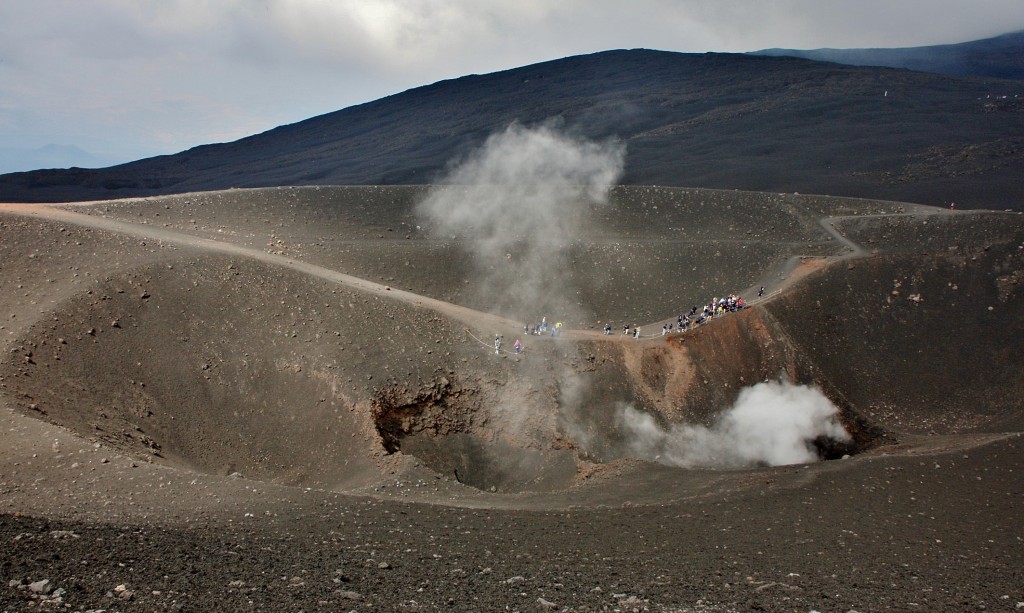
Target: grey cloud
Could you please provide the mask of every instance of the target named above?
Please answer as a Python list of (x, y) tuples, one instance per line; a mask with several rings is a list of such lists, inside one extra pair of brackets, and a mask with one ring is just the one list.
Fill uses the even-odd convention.
[(179, 151), (190, 146), (236, 138), (446, 78), (494, 71), (564, 56), (616, 48), (643, 47), (679, 51), (745, 51), (769, 47), (809, 48), (926, 45), (975, 39), (1024, 27), (1024, 3), (1017, 0), (953, 0), (849, 1), (755, 0), (728, 2), (646, 0), (630, 3), (613, 0), (549, 2), (530, 0), (513, 3), (495, 0), (339, 0), (335, 2), (284, 0), (206, 2), (198, 0), (38, 0), (0, 3), (0, 101), (0, 140), (7, 145), (35, 148), (50, 143), (82, 145), (97, 154), (128, 158)]

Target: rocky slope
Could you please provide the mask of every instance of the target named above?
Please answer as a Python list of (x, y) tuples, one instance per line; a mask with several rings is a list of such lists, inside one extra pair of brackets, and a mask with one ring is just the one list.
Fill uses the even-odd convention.
[(501, 72), (444, 81), (228, 143), (204, 145), (179, 153), (97, 170), (73, 169), (16, 173), (0, 176), (0, 201), (78, 201), (246, 187), (321, 185), (427, 184), (436, 182), (448, 162), (476, 149), (488, 136), (516, 123), (531, 126), (551, 121), (588, 140), (617, 139), (628, 148), (624, 183), (825, 194), (886, 199), (946, 206), (953, 201), (963, 208), (1021, 209), (1021, 176), (1024, 172), (1024, 130), (1021, 81), (948, 76), (877, 67), (854, 67), (787, 57), (766, 57), (737, 54), (687, 54), (642, 50), (620, 50), (560, 59)]
[[(523, 354), (493, 353), (494, 333), (509, 341), (546, 311), (485, 313), (486, 297), (472, 291), (479, 272), (463, 254), (466, 238), (438, 234), (413, 214), (420, 187), (241, 190), (60, 208), (4, 207), (1, 243), (0, 498), (0, 604), (8, 610), (68, 606), (73, 610), (440, 610), (643, 610), (647, 611), (1013, 609), (1024, 600), (1019, 550), (1021, 338), (1024, 228), (1019, 214), (950, 211), (883, 201), (678, 189), (620, 188), (569, 250), (578, 255), (570, 298), (548, 302), (574, 314), (561, 337), (526, 336)], [(714, 425), (747, 388), (779, 378), (819, 388), (835, 405), (851, 439), (843, 444), (813, 441), (824, 462), (771, 467), (672, 466), (671, 433)], [(681, 335), (656, 332), (688, 305), (734, 290), (752, 305)], [(632, 411), (642, 412), (661, 446), (640, 445)], [(639, 341), (618, 333), (624, 321), (648, 331)], [(388, 222), (368, 221), (364, 211), (384, 208)], [(612, 263), (631, 272), (601, 281)], [(617, 324), (611, 338), (599, 332), (608, 320)]]

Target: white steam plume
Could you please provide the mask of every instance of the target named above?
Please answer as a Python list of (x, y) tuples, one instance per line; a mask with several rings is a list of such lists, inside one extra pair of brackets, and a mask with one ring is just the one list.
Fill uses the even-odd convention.
[(837, 418), (838, 410), (821, 391), (815, 388), (776, 382), (764, 382), (742, 390), (734, 406), (723, 414), (713, 427), (674, 425), (667, 430), (661, 429), (651, 416), (626, 405), (621, 409), (617, 418), (630, 438), (630, 451), (637, 457), (682, 467), (739, 467), (757, 465), (785, 465), (811, 462), (818, 459), (811, 442), (821, 436), (844, 442), (852, 440)]
[(479, 276), (482, 305), (504, 314), (532, 317), (547, 309), (561, 310), (565, 316), (572, 288), (567, 253), (593, 207), (606, 202), (608, 189), (620, 178), (623, 166), (624, 149), (614, 142), (598, 143), (570, 137), (549, 124), (531, 128), (515, 124), (489, 137), (479, 149), (451, 170), (418, 206), (417, 211), (436, 235), (454, 235), (466, 240)]

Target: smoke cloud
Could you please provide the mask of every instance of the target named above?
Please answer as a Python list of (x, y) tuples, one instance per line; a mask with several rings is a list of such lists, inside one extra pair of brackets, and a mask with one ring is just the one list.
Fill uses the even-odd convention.
[(613, 141), (599, 143), (571, 137), (550, 123), (531, 128), (516, 124), (489, 137), (478, 150), (451, 168), (418, 206), (418, 214), (435, 235), (454, 236), (465, 240), (478, 274), (479, 304), (490, 310), (527, 321), (542, 316), (566, 318), (574, 305), (571, 266), (567, 253), (587, 221), (587, 212), (607, 202), (608, 189), (622, 176), (624, 147)]
[(812, 462), (819, 459), (811, 442), (820, 436), (847, 443), (851, 438), (837, 419), (838, 410), (819, 389), (783, 382), (764, 382), (742, 390), (734, 406), (723, 414), (712, 427), (675, 425), (666, 430), (662, 429), (651, 416), (628, 406), (623, 406), (618, 415), (619, 426), (624, 429), (630, 440), (630, 453), (637, 457), (686, 468), (709, 467), (723, 468), (762, 465), (774, 466)]

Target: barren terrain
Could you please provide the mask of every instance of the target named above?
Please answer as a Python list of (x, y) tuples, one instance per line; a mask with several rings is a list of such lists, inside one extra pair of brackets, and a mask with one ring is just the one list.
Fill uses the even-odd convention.
[[(444, 233), (413, 213), (423, 187), (308, 187), (225, 191), (68, 205), (0, 204), (0, 610), (519, 611), (734, 611), (1017, 610), (1024, 606), (1022, 544), (1024, 269), (1024, 218), (1018, 213), (949, 210), (896, 202), (771, 193), (644, 187), (615, 188), (609, 206), (582, 212), (586, 222), (565, 255), (562, 293), (539, 298), (532, 313), (490, 304), (461, 236)], [(623, 405), (637, 408), (665, 430), (683, 424), (710, 426), (750, 385), (781, 380), (816, 386), (837, 406), (851, 441), (817, 448), (825, 462), (779, 466), (680, 468), (640, 452), (620, 419)], [(733, 291), (749, 305), (683, 334), (659, 334), (681, 312)], [(560, 337), (521, 334), (542, 317), (565, 322)], [(639, 340), (620, 333), (627, 322), (645, 331)], [(516, 337), (526, 344), (520, 355), (508, 350)]]
[(867, 66), (844, 66), (826, 61), (716, 53), (679, 53), (641, 49), (615, 50), (558, 59), (484, 75), (471, 75), (427, 85), (226, 143), (217, 143), (101, 169), (51, 169), (0, 175), (0, 201), (71, 202), (241, 188), (304, 185), (411, 185), (436, 183), (451, 160), (462, 158), (511, 124), (534, 126), (555, 121), (571, 133), (593, 141), (615, 139), (628, 147), (621, 183), (822, 194), (913, 202), (970, 209), (1021, 210), (1024, 169), (1024, 84), (1019, 80), (977, 77), (1019, 74), (1024, 42), (1020, 36), (925, 52), (931, 58), (969, 58), (953, 76), (879, 67), (884, 58)]

